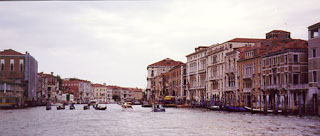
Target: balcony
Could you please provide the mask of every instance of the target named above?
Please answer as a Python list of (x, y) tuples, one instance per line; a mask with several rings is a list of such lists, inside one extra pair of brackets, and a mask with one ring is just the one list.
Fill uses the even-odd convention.
[(253, 77), (253, 75), (251, 74), (245, 74), (241, 77), (244, 79), (252, 79)]
[(292, 90), (301, 89), (308, 89), (308, 84), (295, 84), (295, 85), (293, 84), (289, 84), (288, 87), (288, 89)]
[(234, 86), (229, 86), (225, 87), (225, 90), (228, 91), (234, 91), (238, 89), (238, 87)]
[(277, 84), (272, 84), (274, 85), (270, 85), (266, 86), (266, 89), (280, 89), (281, 87), (281, 86)]
[(246, 93), (250, 93), (252, 90), (252, 88), (243, 88), (243, 92)]

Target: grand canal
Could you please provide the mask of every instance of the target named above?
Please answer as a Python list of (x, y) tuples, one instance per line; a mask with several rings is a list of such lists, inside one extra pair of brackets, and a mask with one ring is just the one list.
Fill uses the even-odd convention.
[(165, 113), (152, 113), (150, 108), (143, 108), (140, 106), (134, 106), (132, 110), (122, 110), (121, 106), (114, 104), (108, 104), (108, 109), (104, 111), (88, 110), (85, 111), (82, 109), (83, 105), (76, 105), (76, 110), (56, 110), (54, 106), (51, 111), (46, 111), (44, 107), (37, 107), (24, 109), (10, 110), (0, 110), (0, 135), (5, 136), (18, 135), (16, 136), (31, 135), (40, 135), (48, 136), (55, 135), (80, 136), (84, 135), (88, 136), (99, 135), (117, 136), (132, 135), (142, 136), (163, 135), (221, 135), (320, 135), (320, 119), (316, 117), (309, 117), (283, 116), (265, 115), (246, 113), (234, 113), (214, 111), (209, 111), (202, 109), (187, 109), (167, 108)]

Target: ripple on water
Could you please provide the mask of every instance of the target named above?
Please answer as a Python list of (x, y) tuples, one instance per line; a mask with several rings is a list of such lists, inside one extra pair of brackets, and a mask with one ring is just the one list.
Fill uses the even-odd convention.
[(82, 105), (76, 105), (76, 110), (64, 110), (58, 111), (54, 108), (47, 112), (44, 107), (37, 107), (25, 109), (13, 110), (0, 110), (0, 129), (1, 135), (67, 135), (71, 136), (86, 135), (109, 135), (113, 136), (124, 135), (136, 135), (140, 136), (161, 135), (182, 135), (186, 136), (201, 135), (300, 135), (304, 134), (309, 135), (320, 135), (320, 119), (313, 117), (306, 117), (300, 118), (293, 116), (283, 117), (285, 116), (275, 116), (245, 113), (234, 113), (214, 111), (209, 111), (201, 109), (187, 109), (167, 108), (165, 113), (152, 113), (150, 108), (143, 108), (135, 105), (131, 111), (123, 110), (120, 105), (109, 104), (107, 111), (96, 111), (92, 109), (87, 111), (82, 110)]

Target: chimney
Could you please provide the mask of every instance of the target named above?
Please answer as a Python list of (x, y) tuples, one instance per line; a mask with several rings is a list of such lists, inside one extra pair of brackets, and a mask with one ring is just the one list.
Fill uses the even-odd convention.
[(53, 75), (53, 72), (51, 72), (51, 75)]
[(106, 83), (103, 83), (104, 86), (106, 86)]

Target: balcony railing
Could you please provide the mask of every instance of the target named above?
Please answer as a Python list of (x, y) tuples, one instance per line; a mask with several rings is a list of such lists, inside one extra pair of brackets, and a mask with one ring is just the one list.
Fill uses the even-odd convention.
[(252, 90), (252, 88), (243, 88), (243, 92), (246, 93), (253, 91)]
[(297, 85), (291, 84), (280, 84), (282, 85), (278, 84), (274, 84), (276, 85), (261, 85), (260, 88), (263, 89), (283, 89), (281, 88), (289, 90), (290, 88), (291, 90), (298, 89), (306, 89), (308, 88), (308, 84), (295, 84)]
[(234, 91), (238, 89), (238, 87), (234, 86), (228, 86), (224, 89), (227, 91)]
[(308, 84), (289, 84), (288, 87), (288, 89), (308, 89)]
[(253, 77), (253, 75), (251, 74), (244, 74), (243, 77), (243, 79), (249, 78), (250, 79), (254, 78)]

